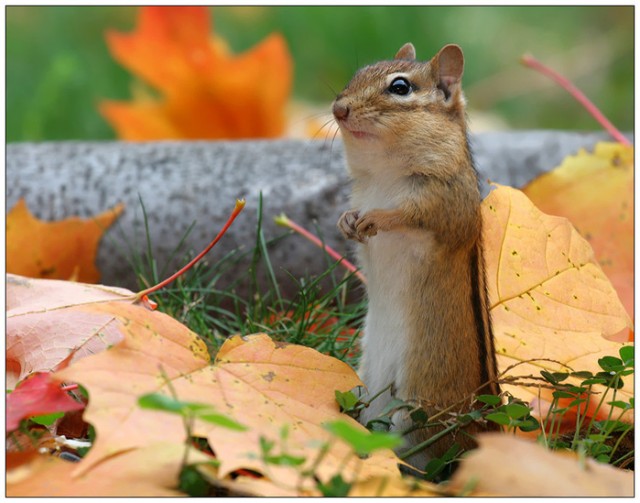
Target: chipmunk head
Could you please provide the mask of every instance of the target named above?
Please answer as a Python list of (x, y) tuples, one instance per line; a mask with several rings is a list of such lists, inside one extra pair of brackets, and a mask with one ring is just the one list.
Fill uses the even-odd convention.
[(415, 48), (410, 42), (401, 47), (393, 60), (379, 62), (360, 69), (333, 103), (333, 113), (342, 132), (347, 151), (354, 147), (364, 146), (368, 142), (367, 148), (373, 147), (372, 141), (378, 141), (377, 145), (384, 145), (386, 153), (391, 148), (433, 148), (439, 150), (446, 149), (448, 145), (459, 148), (466, 134), (465, 115), (465, 102), (461, 87), (464, 61), (461, 49), (456, 45), (446, 45), (429, 61), (421, 62), (416, 60)]

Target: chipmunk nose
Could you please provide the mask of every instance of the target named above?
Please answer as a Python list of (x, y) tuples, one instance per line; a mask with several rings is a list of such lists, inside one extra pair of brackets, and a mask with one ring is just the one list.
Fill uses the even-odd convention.
[(339, 101), (336, 101), (333, 106), (333, 114), (336, 119), (343, 120), (347, 118), (350, 111), (349, 106)]

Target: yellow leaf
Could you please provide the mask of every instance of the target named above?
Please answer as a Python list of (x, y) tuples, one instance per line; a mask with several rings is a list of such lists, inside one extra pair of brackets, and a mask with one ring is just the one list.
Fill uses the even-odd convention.
[[(546, 213), (568, 218), (580, 233), (590, 244), (600, 265), (617, 291), (628, 313), (633, 314), (634, 283), (634, 187), (633, 148), (616, 143), (601, 142), (596, 145), (593, 154), (582, 150), (574, 156), (567, 156), (559, 167), (537, 178), (524, 187), (523, 191), (537, 207)], [(626, 331), (619, 340), (628, 340)]]
[[(537, 360), (516, 367), (509, 372), (510, 376), (539, 375), (539, 370), (566, 371), (568, 365), (575, 370), (599, 371), (598, 358), (608, 355), (617, 356), (622, 345), (604, 338), (631, 326), (631, 322), (613, 287), (597, 263), (588, 242), (583, 239), (565, 218), (550, 216), (539, 211), (521, 191), (498, 185), (485, 200), (482, 206), (486, 255), (487, 279), (499, 367), (502, 372), (513, 364)], [(535, 388), (504, 386), (507, 391), (528, 401), (538, 396), (539, 390)], [(632, 395), (632, 379), (626, 379), (621, 394)], [(543, 398), (548, 391), (542, 390)], [(556, 362), (540, 360), (550, 359)]]
[(561, 453), (549, 451), (533, 442), (501, 434), (494, 434), (479, 435), (479, 448), (470, 453), (461, 462), (450, 483), (450, 489), (460, 491), (467, 487), (473, 488), (473, 494), (478, 493), (498, 496), (529, 497), (624, 496), (634, 496), (634, 479), (633, 472), (598, 463), (591, 459), (580, 461), (574, 453)]
[(93, 218), (85, 219), (74, 217), (55, 222), (45, 222), (35, 218), (28, 209), (24, 200), (20, 199), (16, 205), (7, 215), (6, 232), (7, 272), (36, 278), (67, 279), (73, 278), (78, 281), (91, 283), (99, 281), (100, 275), (95, 265), (98, 244), (104, 232), (123, 211), (124, 206), (121, 204)]

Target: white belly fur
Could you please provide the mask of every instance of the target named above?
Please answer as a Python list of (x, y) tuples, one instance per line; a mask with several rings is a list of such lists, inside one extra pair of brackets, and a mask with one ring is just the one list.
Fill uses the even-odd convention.
[[(360, 375), (371, 397), (392, 383), (395, 389), (401, 392), (404, 388), (404, 365), (408, 339), (407, 312), (407, 297), (416, 294), (411, 291), (412, 275), (428, 266), (432, 242), (432, 235), (425, 231), (404, 231), (402, 232), (383, 232), (369, 239), (368, 243), (360, 246), (360, 258), (368, 283), (367, 287), (369, 302), (362, 343), (363, 359), (360, 369)], [(370, 406), (361, 413), (360, 420), (363, 424), (378, 416), (391, 399), (390, 391), (386, 391), (383, 395), (375, 399)]]

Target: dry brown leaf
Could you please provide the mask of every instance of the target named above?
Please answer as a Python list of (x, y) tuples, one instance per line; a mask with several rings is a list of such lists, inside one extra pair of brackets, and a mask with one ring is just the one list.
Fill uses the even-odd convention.
[[(537, 207), (549, 214), (567, 217), (592, 247), (600, 265), (614, 286), (629, 314), (633, 314), (634, 286), (634, 183), (633, 148), (617, 143), (600, 142), (596, 145), (592, 154), (581, 149), (575, 156), (567, 156), (559, 167), (535, 179), (522, 189)], [(629, 331), (622, 331), (616, 340), (628, 341)]]
[[(90, 471), (80, 476), (74, 476), (73, 472), (86, 461), (76, 463), (68, 462), (56, 457), (41, 455), (32, 459), (30, 463), (20, 465), (7, 473), (7, 497), (54, 497), (71, 496), (102, 497), (179, 496), (183, 494), (177, 490), (179, 476), (184, 454), (184, 445), (166, 444), (153, 444), (116, 455), (105, 460)], [(203, 453), (192, 450), (189, 456), (190, 462), (204, 461), (206, 457)]]
[(27, 207), (24, 199), (20, 199), (16, 205), (7, 215), (6, 230), (6, 256), (7, 272), (35, 278), (64, 279), (92, 283), (99, 281), (100, 275), (95, 265), (98, 244), (104, 232), (123, 211), (124, 206), (120, 204), (92, 218), (84, 219), (74, 217), (54, 222), (45, 222), (34, 217)]
[[(590, 247), (565, 218), (550, 216), (540, 212), (522, 192), (505, 186), (497, 186), (485, 200), (482, 207), (485, 229), (485, 249), (493, 251), (486, 256), (488, 286), (499, 367), (502, 372), (513, 364), (535, 360), (518, 366), (509, 372), (509, 376), (539, 376), (540, 370), (567, 371), (566, 364), (575, 370), (599, 372), (598, 359), (605, 355), (616, 356), (622, 344), (604, 339), (631, 325), (631, 321), (611, 284), (597, 263)], [(537, 398), (539, 391), (544, 399), (549, 394), (548, 390), (505, 385), (504, 389), (526, 401)], [(626, 379), (624, 388), (618, 392), (629, 398), (633, 393), (633, 379)], [(540, 359), (553, 359), (556, 363)], [(597, 394), (592, 400), (600, 400)], [(602, 410), (606, 413), (607, 405)]]
[(619, 469), (587, 459), (580, 461), (574, 453), (562, 454), (550, 451), (530, 441), (502, 434), (485, 434), (479, 436), (479, 448), (469, 453), (462, 461), (451, 481), (450, 488), (455, 491), (472, 488), (474, 494), (478, 492), (500, 496), (524, 497), (611, 496), (609, 497), (634, 496), (634, 479), (633, 472)]
[(30, 373), (40, 371), (51, 371), (72, 354), (71, 361), (103, 350), (122, 339), (120, 333), (114, 326), (114, 315), (107, 312), (96, 312), (86, 308), (92, 304), (121, 299), (123, 304), (134, 294), (126, 289), (56, 280), (34, 279), (8, 274), (6, 291), (7, 299), (7, 332), (6, 337), (7, 385), (11, 388)]

